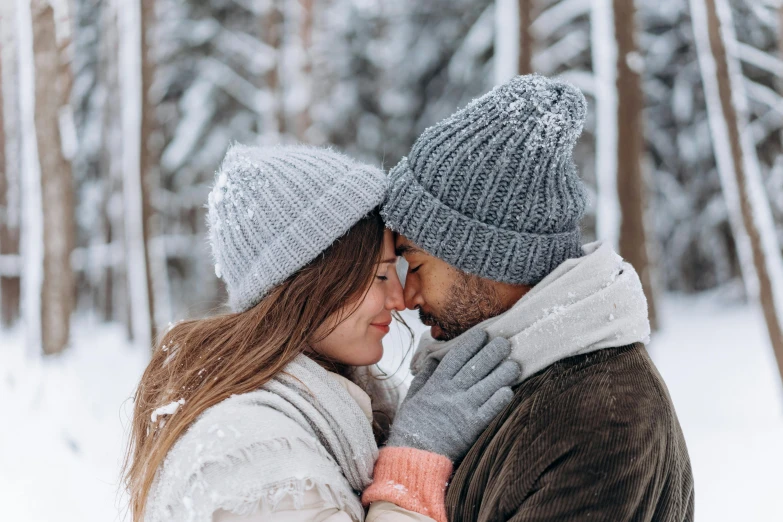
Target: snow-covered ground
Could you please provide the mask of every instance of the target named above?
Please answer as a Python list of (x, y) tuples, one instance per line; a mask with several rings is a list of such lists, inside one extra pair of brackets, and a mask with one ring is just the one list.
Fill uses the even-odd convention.
[[(127, 345), (122, 328), (83, 320), (76, 321), (73, 348), (63, 356), (44, 361), (26, 359), (21, 347), (22, 331), (0, 332), (0, 504), (3, 520), (18, 522), (110, 522), (124, 519), (125, 511), (118, 480), (132, 391), (146, 363), (146, 349)], [(698, 522), (738, 521), (761, 522), (783, 520), (783, 505), (777, 499), (783, 488), (783, 393), (760, 311), (754, 306), (732, 304), (714, 293), (698, 297), (667, 296), (661, 304), (664, 328), (648, 347), (668, 384), (684, 430), (694, 468), (696, 487), (696, 512)], [(388, 342), (389, 351), (401, 350), (409, 344), (398, 336)], [(405, 318), (420, 332), (410, 313)]]
[(724, 521), (783, 522), (783, 504), (779, 500), (783, 487), (783, 390), (761, 311), (758, 307), (728, 303), (715, 293), (699, 298), (667, 298), (663, 304), (663, 330), (653, 338), (649, 350), (668, 386), (682, 426), (694, 470), (696, 498), (696, 521), (701, 522)]

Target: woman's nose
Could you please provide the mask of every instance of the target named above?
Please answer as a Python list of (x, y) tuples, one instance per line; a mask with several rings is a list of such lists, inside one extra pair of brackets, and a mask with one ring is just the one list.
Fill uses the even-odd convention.
[(401, 311), (405, 309), (405, 303), (403, 295), (403, 288), (399, 279), (396, 274), (391, 277), (389, 282), (390, 284), (389, 293), (387, 297), (386, 304), (387, 309), (392, 310)]

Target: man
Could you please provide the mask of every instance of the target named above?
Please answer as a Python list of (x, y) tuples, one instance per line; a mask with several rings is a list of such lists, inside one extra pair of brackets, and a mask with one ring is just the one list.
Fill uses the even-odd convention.
[(587, 107), (583, 95), (571, 85), (534, 75), (514, 78), (423, 133), (407, 156), (390, 173), (391, 191), (382, 213), (389, 227), (397, 233), (396, 248), (409, 264), (404, 293), (407, 308), (417, 309), (435, 341), (423, 341), (417, 361), (428, 373), (451, 344), (450, 340), (475, 327), (512, 341), (512, 357), (523, 368), (513, 402), (491, 423), (455, 470), (445, 501), (451, 521), (688, 521), (693, 520), (694, 492), (689, 457), (677, 416), (665, 385), (643, 346), (650, 335), (646, 304), (637, 273), (604, 243), (581, 246), (579, 224), (587, 201), (572, 158), (572, 149), (582, 130)]

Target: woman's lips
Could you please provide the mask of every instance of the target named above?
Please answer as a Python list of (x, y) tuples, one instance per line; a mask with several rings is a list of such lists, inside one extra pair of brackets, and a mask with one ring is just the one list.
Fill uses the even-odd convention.
[(390, 323), (371, 323), (371, 326), (375, 327), (379, 329), (385, 333), (388, 333), (390, 330)]

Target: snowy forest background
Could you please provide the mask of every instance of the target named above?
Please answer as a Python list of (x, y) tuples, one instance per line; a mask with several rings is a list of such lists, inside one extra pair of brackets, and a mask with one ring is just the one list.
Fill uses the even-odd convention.
[[(774, 501), (783, 484), (783, 386), (783, 261), (783, 2), (774, 0), (522, 0), (3, 0), (0, 4), (0, 414), (0, 501), (17, 520), (120, 520), (125, 514), (117, 474), (130, 398), (156, 336), (169, 322), (219, 312), (226, 293), (214, 273), (205, 236), (205, 203), (214, 172), (230, 142), (328, 144), (387, 169), (397, 163), (424, 129), (514, 74), (534, 72), (564, 78), (581, 88), (588, 100), (588, 121), (574, 155), (593, 200), (583, 227), (585, 239), (611, 240), (642, 274), (657, 329), (649, 349), (671, 389), (695, 466), (697, 520), (782, 520), (783, 508)], [(736, 475), (744, 476), (743, 495), (725, 485)], [(389, 340), (390, 358), (400, 358), (400, 335)], [(42, 487), (52, 502), (40, 502)]]

